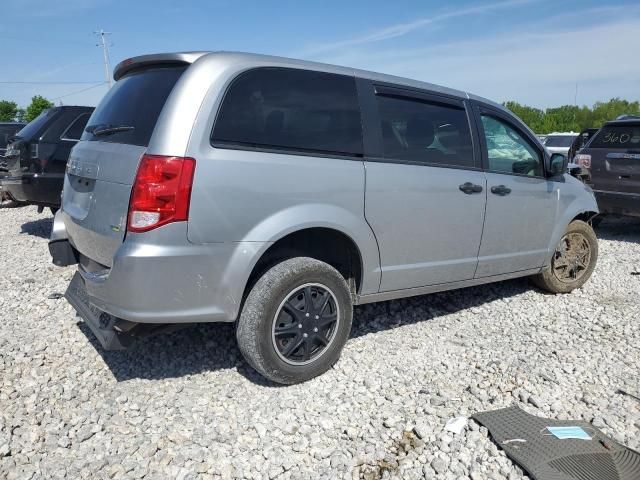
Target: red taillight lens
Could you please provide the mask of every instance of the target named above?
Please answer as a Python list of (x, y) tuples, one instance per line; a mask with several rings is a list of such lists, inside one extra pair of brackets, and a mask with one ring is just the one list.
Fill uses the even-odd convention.
[(587, 169), (591, 167), (591, 155), (587, 154), (576, 154), (574, 158), (574, 163), (575, 163), (580, 166)]
[(195, 166), (195, 160), (191, 158), (148, 155), (143, 155), (132, 190), (128, 216), (128, 232), (144, 232), (172, 222), (188, 220), (189, 206)]

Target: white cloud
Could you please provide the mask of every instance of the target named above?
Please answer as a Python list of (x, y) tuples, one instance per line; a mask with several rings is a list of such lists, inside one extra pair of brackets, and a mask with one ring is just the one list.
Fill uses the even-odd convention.
[[(547, 31), (539, 25), (535, 28), (527, 27), (528, 32), (513, 31), (487, 37), (420, 48), (409, 48), (354, 45), (339, 52), (322, 55), (319, 60), (417, 79), (464, 90), (499, 101), (510, 99), (542, 107), (573, 103), (576, 82), (578, 82), (578, 104), (587, 104), (617, 96), (633, 100), (640, 98), (640, 63), (636, 61), (633, 51), (640, 29), (640, 16), (637, 9), (629, 8), (620, 20), (603, 18), (598, 24), (581, 27), (580, 15), (574, 16), (570, 22), (562, 23), (555, 30)], [(581, 12), (586, 16), (594, 12)]]
[(455, 9), (430, 17), (421, 18), (410, 22), (402, 23), (382, 28), (350, 39), (319, 45), (313, 45), (303, 51), (300, 56), (311, 56), (328, 52), (341, 50), (345, 48), (387, 40), (403, 36), (427, 26), (432, 26), (459, 17), (474, 15), (478, 15), (489, 12), (502, 9), (509, 8), (535, 2), (539, 2), (541, 0), (507, 0), (493, 3), (487, 3), (469, 7)]

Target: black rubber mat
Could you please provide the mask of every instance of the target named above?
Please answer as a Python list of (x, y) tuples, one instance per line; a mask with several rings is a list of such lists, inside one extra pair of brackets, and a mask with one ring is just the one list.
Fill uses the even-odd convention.
[[(534, 480), (640, 480), (640, 454), (612, 440), (590, 424), (583, 421), (561, 421), (533, 416), (516, 407), (511, 407), (472, 415), (478, 422), (487, 427), (493, 439), (514, 462), (518, 463)], [(559, 439), (547, 432), (546, 427), (563, 427), (574, 426), (581, 427), (591, 436), (591, 440), (571, 439)]]

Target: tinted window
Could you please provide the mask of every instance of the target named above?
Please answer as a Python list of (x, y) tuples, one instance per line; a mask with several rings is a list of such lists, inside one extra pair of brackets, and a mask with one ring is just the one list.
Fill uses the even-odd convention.
[(394, 97), (378, 96), (378, 102), (385, 158), (414, 161), (422, 163), (474, 167), (473, 151), (468, 121), (465, 110), (453, 107)]
[(301, 70), (274, 68), (261, 68), (244, 73), (233, 82), (223, 101), (212, 135), (213, 142), (217, 145), (231, 144), (248, 146), (336, 153), (359, 156), (362, 152), (361, 120), (354, 77)]
[(55, 109), (46, 109), (37, 117), (32, 121), (26, 125), (23, 129), (18, 132), (17, 136), (18, 136), (24, 139), (29, 139), (38, 134), (48, 121), (56, 116), (60, 111)]
[(72, 140), (79, 140), (82, 135), (88, 121), (90, 117), (90, 113), (86, 113), (79, 116), (74, 120), (68, 128), (63, 134), (61, 138)]
[(9, 138), (13, 137), (16, 133), (23, 126), (19, 124), (17, 125), (0, 125), (0, 148), (6, 148)]
[(595, 136), (588, 146), (590, 148), (615, 148), (640, 149), (640, 123), (633, 125), (618, 125), (604, 126)]
[(82, 139), (144, 146), (148, 146), (152, 134), (161, 111), (170, 93), (186, 67), (158, 67), (135, 72), (127, 75), (122, 78), (110, 89), (92, 115), (87, 129), (109, 127), (134, 127), (128, 130), (95, 135), (86, 131)]
[(507, 123), (494, 117), (482, 115), (482, 121), (488, 153), (489, 170), (498, 172), (511, 173), (532, 176), (543, 176), (544, 172), (542, 155), (536, 148), (532, 146), (524, 136)]
[(554, 135), (552, 136), (547, 136), (544, 145), (548, 147), (570, 147), (577, 136), (561, 135)]

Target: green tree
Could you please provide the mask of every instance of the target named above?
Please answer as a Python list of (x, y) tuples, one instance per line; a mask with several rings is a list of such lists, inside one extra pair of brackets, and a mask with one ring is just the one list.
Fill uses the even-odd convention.
[(570, 131), (579, 132), (587, 128), (599, 128), (606, 122), (614, 119), (623, 114), (640, 115), (640, 102), (636, 101), (631, 102), (617, 98), (613, 98), (606, 102), (596, 102), (593, 107), (568, 105), (542, 110), (531, 107), (512, 101), (508, 101), (503, 104), (523, 120), (532, 130), (539, 134), (545, 134), (553, 132), (565, 132)]
[(513, 101), (504, 102), (504, 106), (510, 110), (524, 121), (533, 131), (538, 132), (542, 130), (543, 126), (545, 112), (543, 110), (523, 105)]
[(11, 121), (16, 120), (18, 113), (18, 105), (12, 101), (0, 100), (0, 121)]
[(32, 98), (31, 104), (26, 108), (24, 117), (25, 121), (30, 122), (36, 118), (45, 109), (53, 107), (54, 105), (53, 103), (40, 95), (37, 95)]

